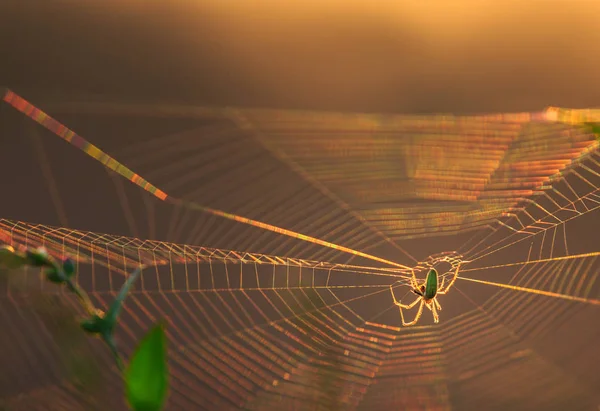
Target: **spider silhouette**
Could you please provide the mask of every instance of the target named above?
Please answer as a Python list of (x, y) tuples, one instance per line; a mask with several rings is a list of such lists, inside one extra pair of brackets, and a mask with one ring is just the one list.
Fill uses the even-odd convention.
[[(428, 308), (433, 314), (434, 323), (439, 323), (439, 318), (438, 311), (443, 310), (436, 296), (446, 294), (452, 286), (458, 277), (460, 263), (459, 263), (451, 280), (445, 286), (445, 277), (442, 278), (442, 282), (439, 286), (438, 275), (437, 271), (433, 268), (429, 271), (425, 280), (419, 283), (413, 270), (410, 280), (411, 286), (411, 291), (418, 296), (416, 300), (409, 304), (403, 304), (396, 299), (393, 289), (395, 283), (389, 286), (394, 302), (399, 308), (401, 318), (403, 326), (412, 326), (418, 322), (422, 314), (424, 306)], [(416, 304), (420, 304), (417, 313), (413, 321), (406, 322), (403, 313), (403, 309), (412, 309)]]

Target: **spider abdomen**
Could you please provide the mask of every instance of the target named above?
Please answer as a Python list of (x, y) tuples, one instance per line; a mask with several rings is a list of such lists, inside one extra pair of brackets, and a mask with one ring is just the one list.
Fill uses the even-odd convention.
[(436, 269), (431, 269), (428, 274), (426, 280), (425, 284), (425, 288), (423, 297), (428, 300), (433, 298), (436, 296), (438, 288), (438, 275)]

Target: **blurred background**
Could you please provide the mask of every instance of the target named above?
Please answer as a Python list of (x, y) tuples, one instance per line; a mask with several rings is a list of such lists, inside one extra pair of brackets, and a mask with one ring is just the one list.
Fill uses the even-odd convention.
[[(458, 250), (469, 263), (451, 293), (441, 297), (441, 323), (434, 326), (428, 309), (416, 327), (403, 328), (389, 288), (404, 302), (412, 301), (404, 270), (157, 198), (113, 172), (4, 102), (0, 103), (0, 239), (16, 245), (46, 245), (58, 255), (70, 254), (78, 260), (79, 280), (99, 306), (105, 306), (136, 262), (150, 263), (124, 312), (119, 337), (126, 355), (153, 321), (168, 318), (172, 381), (168, 410), (452, 410), (597, 410), (600, 404), (598, 366), (600, 284), (597, 240), (600, 169), (596, 138), (585, 126), (545, 122), (545, 107), (595, 108), (600, 100), (599, 5), (596, 1), (253, 1), (5, 1), (0, 3), (0, 85), (17, 93), (176, 199), (246, 217), (334, 243), (413, 268), (424, 279), (428, 260), (449, 280), (450, 263), (429, 256)], [(1, 322), (7, 331), (0, 338), (0, 405), (9, 410), (98, 410), (123, 408), (120, 382), (105, 347), (82, 336), (75, 323), (81, 313), (72, 299), (42, 282), (37, 271), (4, 273), (0, 285)]]
[(3, 20), (0, 44), (4, 58), (1, 71), (4, 84), (16, 89), (54, 98), (80, 94), (84, 97), (163, 100), (208, 105), (258, 106), (368, 112), (432, 113), (437, 112), (465, 113), (538, 110), (546, 106), (589, 107), (597, 104), (600, 80), (596, 70), (600, 58), (595, 46), (600, 40), (597, 28), (600, 6), (591, 0), (506, 1), (480, 0), (384, 1), (235, 1), (189, 1), (151, 2), (130, 0), (93, 2), (40, 0), (24, 2), (7, 0), (0, 5)]

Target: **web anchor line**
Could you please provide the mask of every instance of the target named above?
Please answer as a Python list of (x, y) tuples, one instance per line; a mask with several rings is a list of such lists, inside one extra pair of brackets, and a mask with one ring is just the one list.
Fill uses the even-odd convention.
[(313, 237), (241, 216), (214, 209), (181, 199), (174, 198), (153, 185), (106, 153), (77, 134), (50, 116), (10, 90), (7, 90), (2, 99), (17, 110), (29, 117), (70, 144), (78, 148), (88, 155), (101, 163), (106, 167), (127, 179), (153, 195), (160, 200), (173, 204), (180, 205), (227, 219), (256, 227), (290, 237), (347, 253), (391, 266), (403, 269), (409, 269), (409, 267), (389, 260)]

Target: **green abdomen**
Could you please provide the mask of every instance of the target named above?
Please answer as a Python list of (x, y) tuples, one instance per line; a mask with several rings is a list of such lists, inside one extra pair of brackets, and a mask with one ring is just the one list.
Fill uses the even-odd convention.
[(431, 269), (428, 274), (426, 280), (424, 296), (425, 299), (431, 299), (435, 297), (437, 292), (438, 284), (438, 277), (436, 269)]

